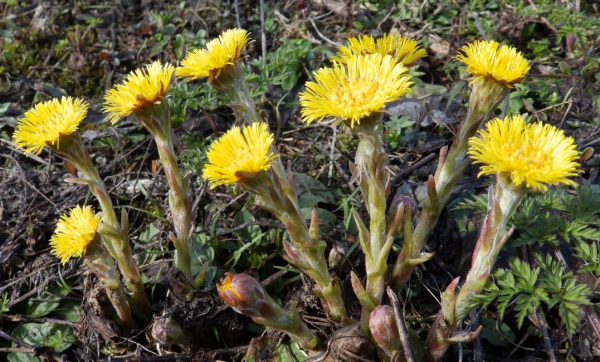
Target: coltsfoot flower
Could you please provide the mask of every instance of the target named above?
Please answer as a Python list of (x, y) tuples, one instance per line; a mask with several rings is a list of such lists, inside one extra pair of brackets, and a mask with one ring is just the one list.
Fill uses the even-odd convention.
[(172, 77), (176, 69), (171, 64), (163, 64), (159, 61), (155, 61), (144, 68), (135, 70), (130, 73), (124, 83), (118, 85), (107, 92), (104, 98), (105, 104), (103, 108), (104, 112), (109, 114), (108, 117), (111, 123), (115, 123), (119, 120), (149, 105), (161, 102), (171, 84)]
[(193, 80), (197, 79), (208, 78), (208, 82), (212, 82), (228, 66), (233, 65), (241, 59), (241, 55), (249, 43), (249, 34), (246, 30), (240, 29), (229, 29), (222, 33), (219, 37), (208, 42), (205, 49), (196, 49), (187, 54), (186, 58), (182, 62), (182, 66), (178, 67), (176, 71), (177, 76), (181, 78), (187, 77)]
[(62, 97), (60, 100), (56, 98), (45, 102), (39, 103), (31, 110), (25, 112), (24, 117), (19, 120), (14, 135), (15, 145), (24, 149), (25, 154), (35, 153), (39, 154), (46, 145), (55, 145), (58, 149), (60, 146), (60, 138), (76, 131), (79, 125), (87, 115), (88, 104), (81, 99), (69, 97)]
[(479, 131), (479, 136), (469, 139), (469, 153), (474, 162), (483, 164), (479, 175), (503, 173), (509, 176), (513, 184), (518, 186), (523, 184), (529, 188), (546, 191), (548, 184), (556, 184), (561, 183), (576, 186), (576, 182), (568, 178), (577, 175), (579, 166), (577, 162), (579, 155), (573, 138), (565, 136), (563, 131), (551, 125), (540, 123), (525, 124), (522, 116), (516, 115), (506, 120), (494, 119), (487, 123), (485, 130)]
[(390, 55), (370, 54), (368, 55), (354, 55), (347, 58), (346, 64), (335, 63), (333, 68), (321, 68), (315, 74), (315, 82), (306, 82), (306, 91), (300, 94), (301, 112), (303, 121), (308, 124), (316, 120), (319, 121), (327, 117), (335, 117), (350, 123), (351, 128), (355, 123), (360, 125), (360, 120), (376, 112), (381, 112), (385, 104), (393, 101), (410, 92), (411, 78), (407, 73), (407, 67), (397, 63)]
[(336, 56), (330, 60), (346, 63), (348, 58), (354, 55), (379, 54), (392, 56), (398, 62), (408, 67), (413, 64), (419, 59), (424, 57), (428, 54), (415, 40), (403, 37), (397, 34), (384, 34), (383, 37), (376, 39), (369, 35), (362, 35), (358, 37), (349, 38), (347, 45), (340, 47)]
[(100, 222), (100, 218), (94, 214), (90, 206), (78, 207), (70, 210), (69, 214), (62, 215), (58, 223), (54, 234), (51, 238), (50, 243), (53, 254), (60, 259), (63, 266), (72, 257), (79, 257), (83, 256), (87, 248), (95, 238), (97, 229)]
[(520, 81), (526, 76), (530, 69), (530, 64), (515, 48), (500, 44), (494, 41), (476, 41), (462, 47), (456, 59), (462, 61), (467, 67), (468, 72), (474, 76), (475, 80), (483, 78), (490, 78), (499, 83), (509, 87)]
[(268, 170), (271, 167), (273, 160), (278, 156), (271, 152), (270, 147), (274, 141), (274, 137), (267, 129), (267, 124), (258, 122), (244, 128), (234, 127), (211, 145), (207, 155), (209, 162), (204, 168), (203, 173), (204, 178), (208, 179), (214, 188), (222, 184), (231, 184), (255, 177), (259, 172)]

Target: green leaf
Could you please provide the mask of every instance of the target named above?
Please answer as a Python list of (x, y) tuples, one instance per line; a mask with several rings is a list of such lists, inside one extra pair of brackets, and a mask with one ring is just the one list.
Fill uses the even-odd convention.
[[(237, 231), (241, 237), (248, 239), (253, 239), (257, 234), (261, 233), (261, 229), (259, 225), (247, 225), (244, 229)], [(247, 223), (255, 221), (255, 219), (253, 215), (247, 211), (241, 211), (236, 214), (234, 221), (237, 228)]]
[(161, 231), (159, 227), (158, 228), (158, 223), (149, 223), (143, 230), (140, 234), (139, 239), (140, 241), (144, 243), (148, 243), (152, 241), (153, 239), (159, 235)]
[(32, 353), (24, 353), (18, 352), (20, 353), (9, 353), (7, 356), (7, 361), (10, 362), (41, 362), (41, 359), (37, 357), (34, 357)]
[(293, 175), (298, 191), (299, 204), (301, 208), (315, 208), (320, 202), (324, 203), (335, 204), (335, 198), (331, 189), (319, 181), (305, 174), (295, 173)]
[[(44, 301), (28, 300), (26, 309), (25, 314), (33, 318), (37, 318), (42, 317), (47, 315), (53, 311), (59, 306), (61, 299), (57, 297), (52, 296), (48, 294), (42, 294), (41, 298)], [(47, 289), (54, 294), (64, 296), (68, 294), (67, 290), (57, 286), (53, 286)]]
[(275, 355), (274, 361), (279, 362), (300, 362), (306, 360), (308, 356), (295, 342), (291, 341), (291, 342), (279, 344), (274, 353)]
[(66, 300), (61, 303), (59, 307), (55, 309), (53, 313), (62, 319), (69, 321), (76, 322), (80, 321), (80, 312), (81, 302), (76, 301), (72, 300)]
[(481, 334), (482, 338), (486, 339), (490, 343), (496, 346), (502, 347), (511, 345), (515, 341), (516, 337), (514, 333), (507, 324), (499, 322), (493, 319), (489, 318), (483, 318), (481, 322), (483, 329)]
[(77, 341), (70, 326), (48, 322), (43, 324), (35, 323), (30, 323), (19, 325), (12, 331), (12, 335), (16, 338), (35, 347), (45, 346), (52, 347), (58, 352), (62, 352), (68, 348)]

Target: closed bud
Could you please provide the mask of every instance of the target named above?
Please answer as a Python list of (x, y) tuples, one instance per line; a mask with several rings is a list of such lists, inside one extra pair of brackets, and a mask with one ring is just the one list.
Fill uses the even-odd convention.
[(257, 280), (246, 274), (238, 274), (226, 273), (226, 275), (217, 286), (219, 297), (227, 304), (239, 313), (251, 317), (255, 323), (286, 332), (306, 349), (315, 349), (319, 342), (318, 338), (314, 335), (302, 321), (294, 305), (290, 306), (290, 311), (284, 311), (267, 293), (264, 288)]
[(217, 284), (219, 297), (227, 304), (235, 310), (240, 313), (250, 317), (261, 316), (259, 308), (259, 302), (267, 302), (267, 294), (263, 286), (257, 280), (250, 276), (242, 273), (236, 274), (227, 272), (225, 277), (221, 279), (220, 284)]
[(371, 313), (369, 317), (369, 328), (375, 341), (384, 351), (390, 355), (392, 355), (401, 348), (401, 343), (398, 328), (394, 316), (394, 311), (390, 306), (384, 305), (378, 305)]
[(190, 341), (189, 335), (182, 329), (178, 322), (170, 318), (165, 318), (156, 321), (153, 325), (151, 331), (151, 335), (154, 341), (162, 345), (168, 346), (173, 345), (178, 345), (185, 349), (189, 347)]

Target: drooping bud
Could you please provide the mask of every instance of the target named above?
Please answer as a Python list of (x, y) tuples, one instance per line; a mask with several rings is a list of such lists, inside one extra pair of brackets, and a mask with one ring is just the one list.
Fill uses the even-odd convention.
[(179, 345), (184, 349), (188, 349), (191, 341), (188, 333), (184, 330), (182, 328), (178, 322), (170, 318), (164, 318), (156, 321), (153, 325), (151, 331), (151, 336), (154, 341), (162, 345), (168, 346), (173, 345)]
[(255, 323), (286, 332), (304, 348), (309, 349), (315, 349), (319, 343), (318, 337), (312, 333), (301, 319), (294, 305), (290, 306), (290, 310), (285, 312), (267, 293), (261, 283), (247, 274), (238, 274), (226, 273), (226, 275), (217, 286), (219, 297), (227, 304), (239, 313), (251, 317)]
[(385, 305), (379, 305), (370, 313), (369, 322), (369, 328), (375, 341), (389, 356), (393, 356), (395, 352), (401, 349), (401, 342), (398, 328), (392, 307)]
[(258, 309), (258, 302), (267, 300), (266, 292), (261, 284), (257, 280), (250, 276), (242, 273), (236, 274), (227, 272), (226, 275), (217, 286), (219, 297), (227, 304), (239, 313), (252, 317), (262, 315)]

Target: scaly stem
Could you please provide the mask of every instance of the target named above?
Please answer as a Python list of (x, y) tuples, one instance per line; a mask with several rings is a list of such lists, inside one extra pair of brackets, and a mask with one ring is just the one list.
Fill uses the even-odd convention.
[[(284, 245), (286, 252), (286, 260), (303, 271), (316, 282), (317, 293), (325, 301), (329, 315), (335, 320), (340, 320), (346, 313), (339, 282), (333, 279), (327, 267), (325, 256), (326, 243), (319, 239), (318, 224), (318, 215), (315, 209), (313, 213), (312, 222), (309, 230), (297, 204), (288, 198), (283, 189), (282, 184), (291, 178), (287, 177), (284, 181), (278, 175), (276, 170), (271, 169), (268, 174), (242, 185), (258, 195), (256, 202), (259, 206), (269, 211), (285, 225), (289, 235), (291, 243), (284, 241)], [(291, 189), (295, 189), (294, 185), (289, 185)]]
[(53, 150), (67, 161), (73, 164), (84, 176), (92, 192), (98, 200), (103, 213), (103, 220), (99, 230), (100, 235), (109, 254), (115, 259), (124, 278), (125, 284), (131, 295), (135, 314), (140, 318), (146, 320), (150, 318), (153, 313), (149, 302), (146, 296), (141, 277), (133, 256), (128, 240), (128, 225), (120, 225), (104, 183), (93, 164), (79, 134), (75, 132), (61, 138), (60, 148), (53, 147)]
[(160, 104), (156, 104), (142, 108), (135, 113), (138, 119), (148, 130), (156, 144), (166, 177), (170, 187), (168, 198), (176, 236), (170, 236), (176, 249), (175, 264), (189, 282), (193, 282), (191, 267), (191, 237), (193, 230), (193, 221), (191, 209), (191, 202), (189, 196), (187, 178), (182, 177), (178, 167), (172, 139), (171, 123), (167, 99), (163, 99)]
[(442, 310), (437, 317), (429, 332), (426, 343), (429, 361), (436, 361), (441, 359), (451, 344), (456, 341), (453, 337), (458, 322), (466, 316), (468, 298), (473, 295), (481, 293), (494, 266), (499, 253), (512, 233), (512, 229), (507, 230), (507, 226), (510, 219), (526, 194), (525, 189), (513, 185), (506, 177), (498, 175), (495, 193), (491, 194), (494, 187), (490, 187), (488, 206), (490, 211), (482, 223), (479, 236), (472, 258), (472, 265), (465, 282), (455, 298), (454, 292), (458, 277), (449, 287), (442, 297)]
[[(318, 235), (310, 235), (304, 218), (299, 207), (297, 193), (290, 169), (286, 170), (279, 156), (274, 161), (271, 169), (274, 173), (268, 179), (264, 179), (264, 184), (248, 188), (259, 196), (257, 203), (269, 211), (286, 225), (292, 243), (286, 249), (288, 253), (288, 261), (302, 270), (316, 282), (318, 291), (326, 302), (328, 311), (332, 319), (337, 320), (346, 315), (340, 287), (338, 282), (332, 278), (328, 270), (325, 255), (326, 244), (319, 239)], [(250, 96), (248, 87), (239, 64), (235, 64), (222, 71), (218, 78), (214, 79), (212, 85), (219, 91), (232, 96), (232, 101), (229, 105), (238, 119), (249, 125), (256, 122), (264, 122), (256, 110), (254, 103)], [(278, 152), (273, 144), (270, 151), (277, 156)], [(267, 184), (272, 190), (268, 191)]]
[(114, 308), (121, 323), (124, 333), (128, 334), (137, 327), (132, 315), (129, 304), (121, 288), (120, 280), (115, 268), (114, 261), (106, 251), (106, 249), (102, 246), (98, 237), (88, 246), (83, 258), (91, 271), (95, 273), (105, 290), (110, 301)]
[[(356, 155), (356, 174), (370, 218), (368, 240), (362, 241), (365, 257), (367, 280), (365, 289), (375, 306), (380, 305), (383, 297), (385, 285), (385, 275), (387, 268), (387, 257), (390, 250), (393, 237), (386, 236), (386, 172), (387, 156), (383, 149), (382, 142), (383, 127), (379, 113), (370, 117), (361, 120), (360, 125), (356, 125), (353, 129), (358, 135), (360, 140)], [(361, 324), (361, 330), (364, 332), (368, 331), (368, 316), (371, 311), (371, 304), (363, 305)]]
[(472, 83), (472, 90), (468, 104), (467, 114), (461, 128), (444, 160), (441, 161), (436, 172), (435, 180), (436, 200), (427, 199), (424, 204), (423, 209), (417, 223), (411, 241), (405, 238), (401, 253), (397, 259), (392, 274), (394, 290), (398, 293), (409, 279), (412, 273), (419, 263), (421, 252), (429, 236), (435, 227), (442, 211), (450, 196), (456, 182), (462, 174), (469, 162), (467, 158), (468, 140), (473, 137), (482, 124), (488, 120), (502, 100), (508, 95), (509, 89), (492, 80), (481, 78)]

